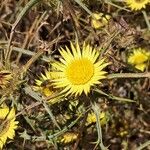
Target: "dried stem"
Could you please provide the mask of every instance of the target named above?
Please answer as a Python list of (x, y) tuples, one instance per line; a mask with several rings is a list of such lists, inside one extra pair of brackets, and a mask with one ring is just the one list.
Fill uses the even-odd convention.
[(15, 30), (18, 24), (24, 16), (28, 11), (29, 9), (30, 11), (30, 8), (40, 1), (42, 0), (30, 0), (20, 13), (17, 18), (13, 25), (12, 24), (11, 34), (10, 32), (10, 37), (8, 45), (8, 49), (7, 49), (5, 57), (6, 61), (10, 60), (9, 59), (10, 54), (11, 56), (11, 48), (10, 50), (11, 44)]

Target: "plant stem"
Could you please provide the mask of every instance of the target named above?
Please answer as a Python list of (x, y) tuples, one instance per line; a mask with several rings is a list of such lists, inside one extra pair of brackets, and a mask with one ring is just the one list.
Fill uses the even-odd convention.
[(21, 73), (25, 73), (36, 60), (43, 54), (44, 50), (42, 49), (41, 49), (33, 56), (32, 57), (25, 65), (24, 64), (22, 71), (21, 69)]
[(28, 11), (29, 9), (30, 11), (30, 8), (40, 1), (42, 0), (30, 0), (22, 10), (19, 14), (16, 20), (12, 26), (11, 33), (10, 32), (10, 37), (8, 45), (8, 48), (6, 52), (5, 59), (8, 61), (11, 54), (11, 48), (10, 50), (11, 44), (15, 30), (18, 24), (24, 16)]
[(148, 141), (146, 142), (137, 148), (137, 150), (141, 150), (145, 148), (150, 145), (150, 141)]
[(75, 0), (75, 2), (79, 4), (88, 14), (92, 16), (92, 12), (80, 1), (82, 0)]
[(146, 11), (143, 10), (142, 12), (146, 23), (149, 31), (150, 31), (150, 20), (149, 22), (148, 17)]
[(93, 105), (92, 103), (92, 108), (96, 116), (96, 124), (98, 136), (97, 146), (99, 144), (101, 150), (108, 150), (107, 147), (104, 146), (102, 138), (102, 132), (101, 125), (99, 117), (101, 112), (100, 113), (100, 109), (96, 103), (94, 103)]
[(25, 93), (29, 95), (36, 100), (42, 104), (49, 115), (53, 122), (60, 131), (61, 129), (54, 116), (51, 110), (44, 100), (35, 92), (29, 87), (27, 87), (23, 90), (25, 90)]
[(120, 78), (150, 78), (150, 72), (147, 72), (143, 73), (119, 73), (111, 74), (107, 75), (107, 79)]

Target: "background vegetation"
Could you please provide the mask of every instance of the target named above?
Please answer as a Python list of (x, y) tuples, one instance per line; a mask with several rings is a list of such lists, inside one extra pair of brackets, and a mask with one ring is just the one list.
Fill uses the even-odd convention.
[[(133, 150), (150, 149), (149, 145), (150, 133), (149, 128), (150, 120), (149, 115), (150, 107), (150, 101), (149, 60), (143, 73), (127, 61), (132, 49), (139, 48), (150, 50), (150, 7), (148, 4), (145, 9), (135, 11), (130, 9), (126, 3), (121, 1), (113, 1), (87, 0), (83, 1), (75, 0), (65, 0), (61, 1), (53, 0), (4, 0), (0, 2), (0, 95), (1, 105), (4, 101), (9, 106), (14, 106), (16, 109), (16, 119), (19, 123), (14, 140), (8, 140), (3, 149), (14, 150), (48, 150), (58, 149), (75, 150), (81, 149), (85, 150), (100, 149), (121, 150)], [(42, 73), (44, 74), (54, 60), (58, 60), (60, 56), (58, 49), (61, 47), (70, 46), (70, 40), (74, 43), (78, 40), (81, 47), (84, 41), (95, 47), (102, 50), (102, 55), (107, 56), (107, 61), (112, 63), (105, 69), (108, 73), (108, 78), (104, 80), (102, 85), (98, 85), (91, 93), (91, 97), (86, 98), (82, 96), (78, 98), (71, 97), (58, 99), (53, 103), (46, 101), (43, 93), (33, 90), (36, 84), (35, 79), (39, 79)], [(3, 76), (8, 75), (1, 72), (7, 69), (13, 77), (7, 86), (3, 87), (2, 82)], [(102, 25), (97, 29), (92, 23), (92, 19), (98, 19), (92, 15), (95, 13), (100, 13), (102, 14), (99, 20)], [(97, 117), (97, 123), (95, 118), (88, 121), (88, 115), (93, 112)], [(90, 99), (97, 104), (85, 103), (85, 99)], [(44, 82), (44, 87), (48, 84)]]

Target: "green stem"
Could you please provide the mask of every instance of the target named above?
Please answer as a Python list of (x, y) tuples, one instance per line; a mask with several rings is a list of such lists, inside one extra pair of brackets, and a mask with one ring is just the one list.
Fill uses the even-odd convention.
[(98, 135), (98, 139), (97, 144), (99, 144), (101, 150), (108, 150), (108, 148), (104, 146), (102, 138), (102, 130), (100, 121), (99, 117), (101, 112), (100, 109), (96, 103), (94, 103), (93, 105), (92, 103), (92, 108), (95, 114), (96, 118), (96, 126)]
[(75, 0), (75, 2), (79, 4), (88, 14), (92, 16), (92, 12), (80, 1), (82, 0)]
[(43, 54), (44, 50), (42, 49), (41, 49), (33, 56), (32, 57), (23, 67), (22, 66), (21, 73), (25, 73), (36, 60)]
[(150, 72), (147, 72), (143, 73), (119, 73), (111, 74), (107, 75), (107, 79), (120, 78), (150, 78)]
[(98, 89), (95, 89), (94, 91), (109, 98), (109, 99), (116, 100), (122, 102), (134, 102), (135, 104), (136, 101), (126, 98), (120, 97), (115, 96), (111, 94), (108, 94)]
[(60, 131), (61, 129), (56, 120), (51, 110), (44, 100), (35, 92), (29, 87), (25, 87), (27, 88), (24, 88), (26, 94), (30, 95), (30, 96), (39, 102), (41, 102), (43, 105), (45, 109), (49, 115), (53, 122)]
[(61, 135), (65, 132), (72, 128), (75, 124), (79, 121), (83, 114), (79, 115), (77, 119), (74, 121), (72, 121), (70, 125), (66, 127), (63, 127), (65, 128), (60, 131), (52, 135), (48, 136), (49, 139), (52, 139)]
[(150, 22), (147, 15), (146, 11), (143, 10), (142, 12), (146, 23), (148, 28), (149, 31), (150, 29)]
[(137, 148), (137, 150), (141, 150), (145, 148), (150, 145), (150, 141), (148, 141), (146, 142)]
[(131, 11), (125, 8), (115, 4), (112, 2), (108, 0), (105, 0), (105, 4), (106, 3), (120, 9), (120, 10), (124, 10), (129, 12)]

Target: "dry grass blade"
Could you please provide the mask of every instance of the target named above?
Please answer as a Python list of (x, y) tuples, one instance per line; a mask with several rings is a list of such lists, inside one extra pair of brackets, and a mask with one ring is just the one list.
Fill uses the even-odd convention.
[(10, 35), (9, 44), (8, 42), (8, 47), (7, 51), (5, 55), (5, 58), (8, 62), (9, 59), (10, 54), (11, 56), (10, 49), (11, 44), (13, 37), (13, 35), (18, 24), (24, 16), (30, 9), (32, 7), (40, 1), (42, 0), (30, 0), (23, 9), (18, 16), (12, 27)]

